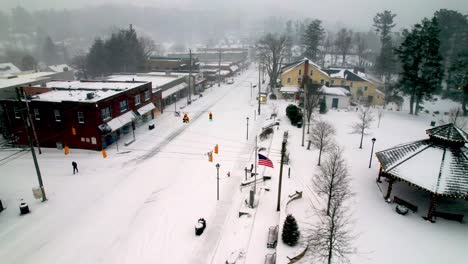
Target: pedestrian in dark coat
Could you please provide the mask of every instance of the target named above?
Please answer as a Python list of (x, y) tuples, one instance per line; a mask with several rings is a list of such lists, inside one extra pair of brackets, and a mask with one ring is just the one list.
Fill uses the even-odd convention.
[(73, 174), (75, 174), (75, 172), (78, 173), (78, 169), (77, 164), (74, 160), (72, 163), (73, 169)]

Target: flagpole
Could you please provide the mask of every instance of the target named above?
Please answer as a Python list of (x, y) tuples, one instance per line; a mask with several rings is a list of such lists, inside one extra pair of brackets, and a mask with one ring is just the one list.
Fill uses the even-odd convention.
[(254, 193), (256, 193), (257, 174), (257, 166), (258, 160), (257, 162), (258, 154), (257, 141), (257, 137), (255, 137), (255, 165), (254, 178), (255, 176), (254, 181)]

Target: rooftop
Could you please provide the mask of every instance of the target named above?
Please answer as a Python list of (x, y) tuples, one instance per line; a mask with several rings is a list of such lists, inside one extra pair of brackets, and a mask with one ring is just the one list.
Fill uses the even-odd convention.
[(179, 76), (175, 76), (167, 75), (163, 72), (152, 72), (150, 73), (145, 74), (123, 75), (113, 75), (108, 77), (109, 82), (110, 81), (126, 81), (130, 82), (135, 81), (152, 82), (152, 88), (157, 88), (163, 85), (165, 85), (184, 76), (189, 74), (180, 73), (176, 74)]
[(12, 74), (16, 74), (22, 71), (12, 63), (0, 63), (0, 76), (10, 75)]
[(16, 75), (1, 76), (0, 79), (0, 89), (3, 88), (15, 86), (25, 85), (43, 80), (46, 80), (52, 78), (57, 73), (55, 72), (23, 72)]

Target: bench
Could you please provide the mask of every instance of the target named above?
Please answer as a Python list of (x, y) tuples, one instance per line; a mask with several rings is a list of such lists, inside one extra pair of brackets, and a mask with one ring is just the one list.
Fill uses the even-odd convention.
[(417, 212), (418, 208), (417, 206), (406, 201), (394, 195), (393, 202), (406, 207), (412, 211), (413, 211), (413, 213)]
[(303, 251), (296, 256), (291, 258), (289, 257), (287, 257), (289, 261), (289, 264), (291, 264), (297, 262), (302, 259), (305, 255), (308, 249), (308, 245)]
[(269, 228), (268, 235), (267, 244), (267, 248), (275, 248), (277, 243), (278, 235), (278, 225), (274, 226), (272, 226)]
[(262, 130), (266, 130), (265, 129), (274, 127), (275, 125), (279, 125), (279, 122), (275, 122), (273, 123), (272, 123), (263, 127), (262, 126)]
[(434, 217), (440, 217), (449, 220), (456, 221), (460, 223), (462, 223), (464, 215), (460, 214), (455, 214), (451, 213), (441, 212), (435, 211), (434, 213)]

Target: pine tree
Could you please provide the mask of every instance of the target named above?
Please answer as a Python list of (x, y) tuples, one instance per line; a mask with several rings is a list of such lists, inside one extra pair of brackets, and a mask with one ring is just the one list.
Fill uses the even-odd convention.
[(282, 235), (282, 239), (284, 243), (290, 246), (294, 246), (296, 245), (298, 241), (300, 236), (300, 232), (298, 228), (298, 225), (296, 220), (292, 215), (288, 215), (285, 220), (283, 227)]
[(42, 49), (42, 58), (44, 62), (48, 65), (52, 65), (60, 63), (62, 61), (59, 56), (58, 53), (57, 47), (49, 36), (47, 36), (43, 44)]
[(325, 114), (327, 111), (327, 107), (325, 98), (322, 98), (320, 102), (319, 111), (320, 114)]
[(376, 70), (378, 74), (385, 77), (385, 82), (388, 82), (390, 80), (390, 76), (395, 70), (395, 60), (393, 52), (393, 45), (391, 35), (391, 31), (394, 26), (393, 20), (396, 15), (391, 13), (391, 11), (386, 10), (381, 13), (377, 13), (374, 19), (374, 27), (376, 31), (380, 34), (381, 48), (380, 53), (376, 59)]
[(304, 55), (313, 61), (317, 61), (319, 57), (319, 48), (318, 48), (322, 41), (324, 36), (324, 30), (321, 24), (323, 22), (315, 18), (308, 26), (303, 36), (303, 44), (305, 45), (306, 49)]
[(416, 24), (411, 31), (405, 30), (404, 33), (405, 39), (396, 51), (402, 63), (402, 71), (400, 74), (400, 88), (403, 93), (410, 96), (410, 114), (413, 114), (414, 107), (414, 114), (418, 114), (421, 105), (424, 101), (432, 98), (433, 94), (441, 88), (441, 83), (443, 76), (442, 58), (439, 52), (440, 42), (438, 38), (438, 34), (439, 30), (437, 24), (437, 20), (434, 16), (432, 20), (424, 19), (422, 24)]

